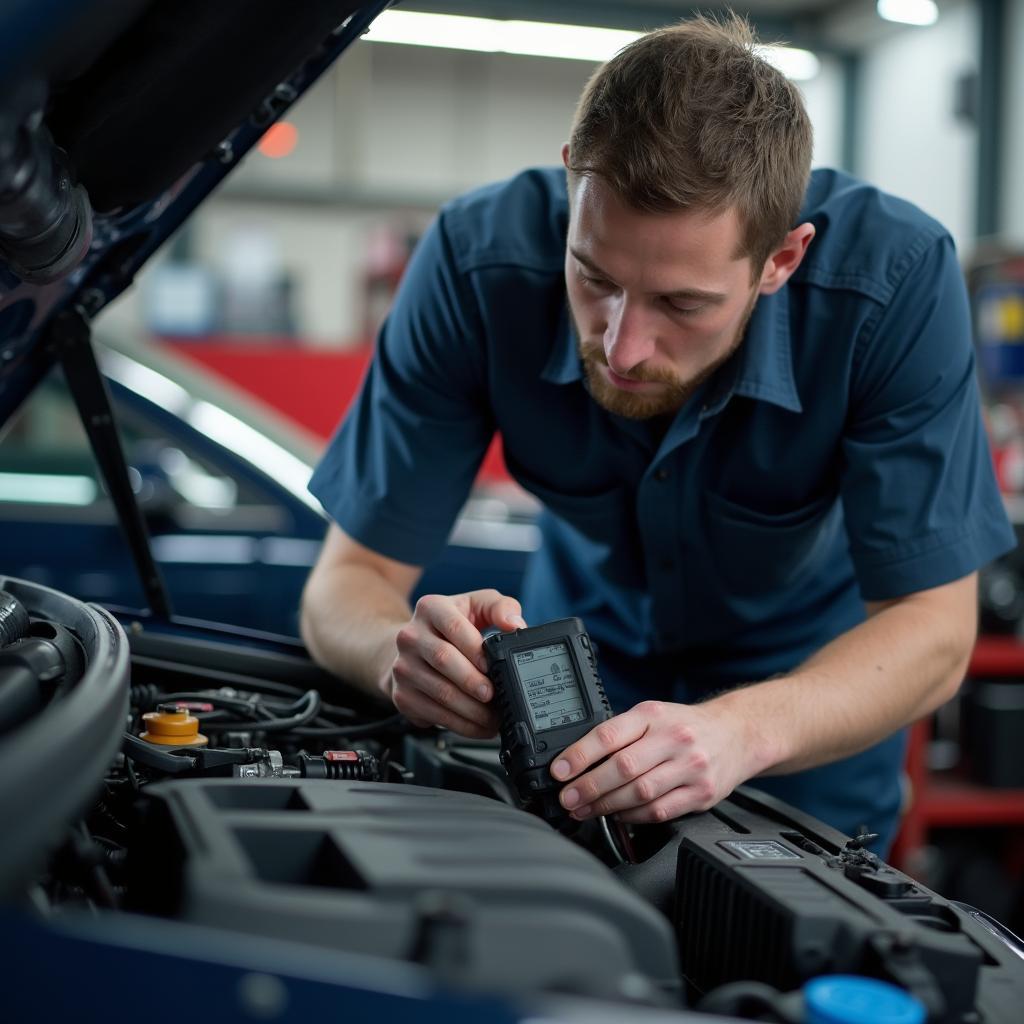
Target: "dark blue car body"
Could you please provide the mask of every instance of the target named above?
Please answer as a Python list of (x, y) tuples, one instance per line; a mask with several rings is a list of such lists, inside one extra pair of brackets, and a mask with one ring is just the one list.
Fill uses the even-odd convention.
[[(304, 487), (316, 455), (316, 443), (254, 404), (200, 377), (175, 358), (107, 342), (97, 346), (119, 422), (137, 496), (144, 513), (155, 557), (177, 616), (297, 637), (299, 596), (323, 537), (327, 521)], [(136, 569), (83, 432), (75, 429), (73, 401), (56, 373), (25, 402), (0, 450), (0, 562), (11, 574), (116, 608), (141, 609), (145, 604)], [(453, 593), (490, 586), (516, 595), (526, 556), (535, 542), (528, 509), (504, 498), (478, 493), (463, 513), (449, 547), (424, 574), (417, 593)], [(220, 501), (205, 501), (178, 482), (173, 466), (182, 464), (182, 475), (214, 492), (227, 490)], [(228, 444), (223, 431), (233, 425), (244, 436), (237, 445)], [(164, 394), (176, 388), (185, 392), (169, 408)], [(217, 409), (218, 419), (193, 415), (197, 409)], [(55, 419), (65, 424), (55, 437), (51, 427)], [(75, 495), (74, 484), (88, 489), (85, 496)]]

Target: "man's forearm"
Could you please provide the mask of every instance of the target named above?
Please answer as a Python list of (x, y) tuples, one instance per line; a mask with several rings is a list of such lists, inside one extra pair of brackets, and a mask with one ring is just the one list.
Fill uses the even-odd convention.
[(724, 694), (709, 703), (738, 716), (745, 726), (750, 774), (782, 774), (814, 766), (856, 753), (937, 708), (955, 693), (965, 673), (976, 631), (976, 587), (973, 575), (946, 586), (918, 593), (887, 605), (863, 623), (832, 641), (791, 674)]
[(411, 608), (401, 593), (371, 567), (359, 565), (334, 566), (312, 575), (304, 593), (301, 620), (301, 632), (306, 645), (317, 662), (344, 680), (383, 699), (387, 698), (383, 685), (395, 656), (395, 638), (402, 625), (410, 619)]
[(976, 617), (976, 581), (973, 575), (951, 584), (912, 594), (883, 606), (869, 606), (869, 620), (829, 643), (803, 665), (786, 676), (733, 690), (698, 705), (648, 700), (601, 724), (563, 751), (551, 774), (565, 784), (560, 794), (561, 804), (579, 819), (616, 812), (624, 822), (659, 822), (711, 807), (740, 784), (757, 775), (788, 773), (838, 759), (867, 747), (940, 705), (955, 692), (965, 669), (974, 638)]

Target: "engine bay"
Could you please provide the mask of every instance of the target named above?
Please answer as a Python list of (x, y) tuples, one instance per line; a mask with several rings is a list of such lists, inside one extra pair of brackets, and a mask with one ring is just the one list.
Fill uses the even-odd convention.
[(3, 860), (4, 901), (25, 906), (42, 927), (90, 915), (105, 920), (133, 916), (285, 941), (343, 957), (416, 965), (454, 990), (581, 996), (608, 1002), (761, 1020), (804, 1021), (801, 986), (824, 975), (852, 975), (890, 982), (921, 1000), (933, 1022), (1014, 1021), (1024, 990), (1023, 955), (1013, 936), (977, 911), (945, 900), (827, 826), (756, 791), (741, 789), (711, 810), (667, 823), (616, 831), (598, 819), (564, 835), (522, 806), (499, 761), (497, 744), (419, 728), (329, 680), (303, 660), (275, 651), (192, 636), (160, 635), (35, 584), (2, 580), (3, 678), (0, 707), (0, 774), (32, 781), (3, 789), (5, 819), (25, 822)]

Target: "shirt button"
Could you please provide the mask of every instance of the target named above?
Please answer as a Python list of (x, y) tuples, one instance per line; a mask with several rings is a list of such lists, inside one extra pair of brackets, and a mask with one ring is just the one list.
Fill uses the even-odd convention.
[(660, 482), (666, 481), (670, 475), (669, 469), (665, 467), (660, 467), (654, 474), (656, 480)]

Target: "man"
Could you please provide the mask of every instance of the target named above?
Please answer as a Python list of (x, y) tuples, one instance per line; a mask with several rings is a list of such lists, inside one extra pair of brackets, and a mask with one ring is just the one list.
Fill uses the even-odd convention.
[[(797, 89), (757, 56), (745, 22), (696, 20), (644, 36), (595, 72), (581, 99), (560, 170), (528, 172), (449, 204), (418, 249), (384, 329), (363, 391), (309, 485), (334, 520), (303, 599), (303, 634), (316, 660), (340, 675), (386, 696), (411, 719), (479, 737), (495, 732), (480, 632), (579, 614), (600, 646), (600, 668), (617, 715), (568, 749), (554, 768), (564, 806), (579, 818), (614, 812), (628, 822), (658, 821), (709, 807), (747, 779), (850, 833), (864, 827), (890, 841), (898, 814), (902, 728), (955, 694), (976, 636), (976, 569), (1014, 544), (993, 479), (978, 407), (966, 298), (951, 240), (941, 226), (911, 206), (836, 172), (810, 172), (811, 130)], [(407, 595), (443, 544), (494, 430), (501, 431), (509, 472), (544, 503), (541, 546), (524, 580), (523, 605), (494, 591), (424, 597), (410, 610)]]

